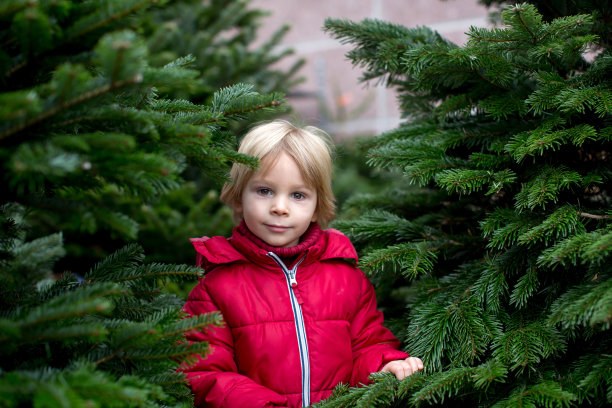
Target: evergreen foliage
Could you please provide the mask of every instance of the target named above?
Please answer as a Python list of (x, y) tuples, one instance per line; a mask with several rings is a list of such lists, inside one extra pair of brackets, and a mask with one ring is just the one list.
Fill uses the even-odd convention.
[[(187, 207), (206, 207), (206, 195), (224, 181), (230, 162), (245, 159), (235, 155), (235, 130), (265, 115), (277, 114), (282, 95), (278, 93), (261, 94), (259, 90), (287, 90), (294, 82), (293, 73), (273, 70), (270, 66), (291, 51), (272, 51), (286, 28), (260, 46), (252, 46), (262, 13), (249, 8), (249, 1), (232, 1), (230, 7), (220, 7), (218, 2), (185, 0), (149, 1), (104, 1), (95, 6), (80, 2), (3, 2), (0, 8), (5, 46), (0, 52), (2, 79), (0, 141), (8, 150), (2, 152), (5, 174), (2, 190), (9, 201), (22, 201), (28, 196), (28, 206), (37, 208), (27, 215), (40, 237), (62, 229), (66, 241), (67, 257), (58, 265), (75, 264), (83, 268), (130, 241), (138, 238), (148, 251), (165, 248), (156, 255), (158, 260), (186, 262), (186, 258), (173, 257), (186, 252), (187, 240), (171, 236), (162, 247), (151, 237), (159, 226), (170, 231), (174, 225), (165, 223), (166, 217), (156, 217), (157, 225), (151, 221), (150, 213), (167, 212), (170, 204), (165, 198), (170, 191)], [(226, 231), (231, 224), (231, 215), (218, 206), (209, 209), (225, 222), (209, 227), (207, 213), (196, 219), (183, 218), (175, 211), (172, 219), (183, 225), (184, 236)], [(228, 53), (243, 63), (235, 68), (216, 71)], [(21, 21), (27, 18), (36, 21), (28, 29), (13, 21)], [(44, 189), (46, 198), (43, 205), (37, 197)], [(77, 183), (73, 180), (77, 174), (89, 174)], [(42, 32), (28, 37), (34, 26)], [(37, 134), (53, 135), (42, 140)]]
[(352, 21), (328, 19), (324, 28), (336, 38), (355, 47), (347, 55), (354, 65), (364, 68), (363, 81), (378, 80), (398, 90), (398, 98), (405, 120), (400, 127), (375, 138), (367, 152), (370, 166), (395, 172), (399, 180), (381, 193), (351, 197), (343, 213), (353, 215), (334, 224), (349, 234), (362, 254), (360, 265), (375, 282), (380, 300), (391, 320), (390, 326), (403, 341), (405, 350), (423, 359), (425, 371), (400, 382), (385, 374), (373, 375), (373, 384), (365, 388), (338, 387), (333, 396), (316, 407), (445, 405), (511, 407), (536, 406), (606, 406), (612, 403), (612, 377), (610, 323), (612, 316), (612, 271), (610, 259), (612, 239), (612, 172), (610, 126), (612, 56), (608, 47), (610, 2), (541, 2), (571, 5), (572, 14), (544, 16), (528, 2), (503, 8), (501, 25), (492, 29), (470, 27), (467, 45), (457, 46), (426, 27), (411, 28), (376, 20)]
[(168, 6), (147, 14), (141, 24), (151, 55), (151, 64), (155, 66), (163, 66), (183, 56), (192, 55), (196, 58), (192, 66), (198, 73), (197, 79), (189, 83), (189, 89), (167, 89), (177, 98), (187, 93), (191, 101), (203, 102), (208, 101), (216, 90), (238, 83), (249, 83), (261, 92), (285, 92), (301, 80), (294, 76), (305, 61), (298, 59), (286, 72), (274, 68), (274, 64), (293, 53), (291, 49), (278, 50), (281, 41), (290, 28), (285, 24), (265, 40), (258, 41), (257, 31), (268, 12), (251, 8), (248, 0), (235, 0), (229, 2), (225, 0), (179, 0)]
[[(195, 2), (145, 0), (55, 1), (8, 0), (0, 2), (0, 155), (2, 166), (0, 197), (0, 406), (75, 407), (192, 406), (191, 394), (177, 368), (193, 354), (206, 354), (207, 344), (192, 345), (182, 342), (183, 333), (221, 323), (216, 314), (186, 319), (181, 310), (184, 300), (169, 293), (162, 287), (199, 279), (202, 269), (177, 263), (144, 262), (143, 246), (133, 243), (143, 223), (138, 213), (165, 204), (161, 197), (173, 192), (181, 202), (191, 201), (197, 184), (185, 182), (189, 171), (205, 174), (208, 180), (223, 180), (232, 162), (258, 165), (254, 159), (235, 153), (236, 138), (229, 129), (232, 121), (255, 118), (261, 112), (275, 112), (282, 103), (281, 93), (258, 93), (252, 84), (233, 83), (214, 91), (215, 83), (208, 83), (207, 96), (191, 100), (188, 92), (178, 93), (205, 84), (192, 55), (176, 55), (159, 65), (143, 23), (160, 16), (164, 9)], [(211, 183), (202, 193), (198, 223), (218, 210), (209, 206)], [(164, 227), (172, 217), (148, 212), (146, 217)], [(94, 267), (74, 261), (79, 256), (98, 260)], [(245, 27), (254, 25), (254, 18), (243, 20)], [(189, 235), (184, 228), (181, 240), (187, 242)]]
[(201, 275), (201, 269), (184, 265), (142, 264), (144, 256), (141, 248), (135, 244), (124, 247), (80, 276), (75, 273), (65, 273), (54, 279), (48, 274), (53, 270), (54, 261), (63, 255), (62, 235), (58, 234), (30, 241), (24, 240), (23, 208), (14, 204), (5, 204), (0, 212), (3, 227), (0, 242), (0, 281), (2, 285), (0, 328), (0, 405), (4, 407), (36, 406), (41, 407), (134, 406), (191, 406), (191, 396), (181, 373), (177, 373), (178, 361), (188, 361), (193, 353), (206, 354), (208, 347), (207, 343), (189, 344), (182, 342), (184, 332), (221, 324), (220, 316), (215, 314), (184, 318), (181, 309), (184, 300), (159, 290), (159, 280), (195, 279)]

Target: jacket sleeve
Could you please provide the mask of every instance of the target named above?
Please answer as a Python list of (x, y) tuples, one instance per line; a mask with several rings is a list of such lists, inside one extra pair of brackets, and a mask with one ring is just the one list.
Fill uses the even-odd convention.
[(380, 371), (384, 365), (390, 361), (404, 359), (410, 356), (406, 353), (398, 350), (400, 343), (390, 330), (383, 326), (383, 314), (377, 308), (377, 303), (374, 288), (366, 276), (360, 273), (362, 278), (359, 305), (356, 313), (351, 323), (351, 328), (353, 363), (353, 368), (350, 385), (357, 386), (371, 383), (368, 378), (371, 373)]
[[(238, 373), (238, 369), (234, 359), (234, 350), (232, 334), (228, 326), (224, 325), (203, 331), (187, 333), (186, 337), (188, 341), (193, 342), (207, 341), (211, 346), (211, 352), (205, 357), (198, 356), (194, 364), (182, 367), (195, 398), (195, 407), (240, 407), (244, 406), (273, 407), (285, 407), (288, 403), (285, 397), (259, 384), (247, 377)], [(198, 315), (213, 312), (219, 310), (211, 298), (202, 280), (191, 292), (184, 307), (185, 312), (191, 315)]]

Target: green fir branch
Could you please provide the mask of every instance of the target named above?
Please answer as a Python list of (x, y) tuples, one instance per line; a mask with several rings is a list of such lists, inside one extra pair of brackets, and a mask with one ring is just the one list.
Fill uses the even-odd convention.
[(155, 3), (155, 0), (111, 0), (105, 2), (101, 8), (81, 18), (73, 23), (71, 27), (67, 28), (64, 41), (67, 42), (73, 41), (99, 29), (110, 25), (125, 18), (125, 17), (149, 6)]
[(509, 94), (505, 93), (500, 95), (494, 95), (481, 100), (478, 105), (478, 108), (483, 110), (490, 117), (495, 120), (506, 120), (515, 115), (522, 116), (528, 111), (524, 100), (516, 94), (511, 93)]
[(221, 121), (225, 118), (231, 117), (238, 118), (250, 113), (280, 107), (283, 102), (283, 95), (279, 93), (265, 95), (261, 95), (253, 90), (253, 85), (245, 84), (236, 84), (221, 89), (215, 92), (211, 105), (211, 111), (192, 123), (198, 125), (214, 124)]
[[(489, 406), (550, 406), (605, 405), (612, 400), (608, 361), (599, 365), (593, 377), (581, 384), (598, 358), (585, 359), (581, 356), (609, 355), (609, 263), (612, 234), (609, 229), (610, 169), (607, 161), (612, 132), (606, 119), (610, 111), (609, 71), (612, 63), (606, 41), (610, 34), (601, 17), (604, 9), (572, 3), (570, 8), (537, 10), (534, 2), (505, 6), (500, 24), (494, 29), (471, 28), (466, 46), (450, 45), (424, 30), (418, 40), (415, 32), (377, 22), (354, 23), (330, 20), (329, 31), (354, 48), (348, 55), (353, 64), (363, 68), (362, 82), (377, 78), (399, 91), (400, 108), (407, 122), (369, 142), (368, 165), (384, 170), (396, 180), (380, 194), (362, 195), (349, 201), (351, 214), (363, 214), (375, 208), (384, 209), (397, 217), (398, 225), (412, 224), (406, 236), (380, 217), (381, 226), (357, 225), (354, 240), (358, 249), (378, 258), (401, 256), (392, 252), (409, 248), (407, 241), (425, 238), (440, 256), (430, 274), (391, 291), (389, 313), (396, 313), (403, 301), (409, 313), (394, 320), (393, 328), (404, 339), (406, 351), (423, 359), (428, 374), (419, 386), (406, 390), (406, 397), (387, 401), (385, 406), (416, 405)], [(337, 396), (337, 406), (349, 406), (366, 392), (361, 389), (344, 387)], [(472, 245), (451, 246), (440, 239), (450, 234), (463, 244), (484, 238), (488, 247), (483, 251)], [(392, 263), (384, 276), (376, 276), (377, 282), (396, 282), (397, 266)], [(429, 390), (435, 398), (417, 401), (414, 396)], [(350, 231), (360, 219), (343, 224), (343, 230)], [(480, 225), (481, 237), (476, 235), (469, 219)]]
[(112, 83), (103, 85), (82, 94), (68, 101), (60, 103), (33, 117), (29, 118), (25, 121), (7, 129), (0, 134), (0, 140), (2, 140), (24, 131), (60, 113), (73, 107), (121, 88), (141, 82), (142, 76), (138, 74), (130, 78)]
[(559, 104), (559, 109), (564, 112), (569, 113), (575, 112), (580, 113), (585, 113), (586, 110), (596, 110), (601, 118), (610, 112), (607, 107), (611, 106), (608, 103), (612, 97), (612, 93), (604, 87), (598, 86), (571, 90), (571, 92), (563, 92), (563, 99)]
[(547, 111), (553, 110), (557, 107), (559, 102), (558, 97), (561, 92), (565, 91), (567, 84), (565, 80), (558, 73), (554, 72), (541, 71), (534, 73), (534, 78), (537, 82), (537, 87), (527, 98), (525, 102), (531, 111), (537, 114), (541, 114)]
[(381, 407), (388, 406), (396, 400), (396, 393), (398, 382), (394, 375), (389, 373), (373, 373), (371, 376), (373, 383), (371, 386), (364, 388), (364, 392), (362, 392), (358, 399), (352, 401), (351, 406), (356, 408)]
[(214, 312), (188, 318), (184, 318), (180, 320), (164, 326), (162, 330), (159, 331), (159, 336), (164, 337), (181, 336), (186, 333), (193, 331), (198, 331), (208, 327), (220, 327), (224, 324), (223, 319), (220, 313)]
[(150, 263), (145, 265), (141, 265), (132, 269), (121, 269), (105, 276), (105, 279), (112, 282), (126, 282), (135, 280), (160, 279), (172, 279), (176, 280), (189, 279), (197, 279), (201, 277), (203, 273), (202, 269), (196, 266), (162, 264)]
[(93, 211), (100, 220), (100, 223), (110, 229), (116, 231), (129, 239), (136, 239), (139, 227), (137, 221), (125, 214), (113, 211), (110, 211), (105, 208), (97, 208)]
[(32, 265), (36, 265), (37, 268), (50, 271), (54, 263), (59, 259), (65, 255), (65, 250), (63, 246), (63, 233), (57, 233), (44, 237), (38, 238), (28, 242), (12, 241), (12, 247), (10, 251), (14, 259), (9, 268), (8, 265), (1, 265), (7, 268), (7, 272), (11, 269), (17, 269), (23, 266)]
[(519, 211), (526, 209), (533, 210), (537, 207), (545, 208), (548, 203), (556, 203), (560, 192), (570, 188), (574, 185), (580, 184), (582, 180), (581, 176), (578, 172), (571, 170), (564, 166), (555, 167), (549, 166), (543, 166), (530, 180), (523, 184), (523, 188), (515, 197), (516, 203), (515, 208)]
[(19, 322), (24, 330), (32, 327), (70, 318), (77, 317), (92, 313), (108, 313), (113, 309), (113, 303), (107, 297), (119, 296), (122, 292), (117, 285), (110, 283), (104, 284), (96, 284), (81, 286), (72, 291), (61, 294), (51, 299), (44, 304), (20, 313)]
[(414, 307), (406, 333), (411, 333), (407, 340), (407, 349), (414, 355), (420, 356), (428, 370), (436, 371), (442, 368), (443, 362), (447, 359), (452, 362), (452, 366), (468, 365), (481, 358), (488, 348), (492, 339), (501, 336), (501, 328), (499, 323), (495, 318), (485, 317), (477, 301), (471, 294), (470, 286), (466, 290), (456, 295), (444, 292), (440, 292), (434, 296), (434, 300)]
[(450, 193), (469, 194), (482, 190), (489, 183), (489, 189), (486, 194), (488, 195), (497, 193), (506, 186), (511, 184), (516, 180), (516, 176), (512, 171), (507, 169), (497, 172), (486, 170), (456, 169), (451, 169), (442, 171), (436, 175), (436, 183)]
[(481, 306), (485, 310), (496, 314), (500, 309), (502, 305), (502, 300), (507, 296), (509, 284), (508, 286), (507, 274), (497, 263), (497, 259), (488, 259), (485, 269), (484, 267), (478, 279), (473, 285), (472, 290), (475, 295), (480, 300)]
[[(104, 336), (105, 332), (99, 325), (75, 321), (75, 319), (91, 314), (106, 314), (113, 310), (114, 305), (110, 298), (118, 296), (122, 293), (117, 285), (111, 284), (94, 284), (79, 287), (54, 297), (49, 300), (42, 305), (19, 311), (12, 319), (1, 319), (0, 327), (4, 328), (0, 334), (0, 342), (12, 341), (12, 348), (17, 344), (34, 343), (47, 339), (71, 338), (80, 334), (96, 337)], [(63, 324), (56, 326), (58, 322)]]
[(485, 238), (492, 238), (488, 245), (489, 248), (501, 248), (513, 246), (521, 232), (525, 230), (535, 223), (527, 217), (522, 217), (513, 210), (504, 208), (497, 208), (495, 211), (488, 215), (479, 224)]
[[(27, 342), (33, 344), (54, 341), (61, 341), (68, 344), (70, 341), (79, 342), (85, 340), (92, 341), (101, 341), (110, 333), (100, 324), (85, 323), (81, 324), (65, 324), (61, 327), (57, 328), (48, 328), (40, 330), (31, 330), (27, 332)], [(97, 312), (100, 310), (96, 309), (93, 311)]]
[(474, 368), (471, 378), (475, 387), (478, 389), (487, 390), (496, 383), (503, 383), (507, 380), (508, 368), (495, 359), (489, 359), (482, 364)]
[(414, 279), (419, 276), (431, 273), (435, 262), (437, 258), (437, 254), (429, 242), (407, 242), (374, 250), (360, 259), (360, 266), (367, 273), (371, 275), (382, 273), (388, 268), (394, 273), (400, 273), (410, 279)]
[(538, 272), (536, 268), (529, 268), (517, 281), (510, 295), (510, 305), (515, 305), (518, 309), (527, 307), (527, 301), (535, 294), (539, 287)]
[(382, 242), (387, 242), (393, 238), (410, 239), (419, 238), (420, 226), (415, 223), (388, 211), (376, 209), (367, 212), (355, 220), (339, 220), (334, 222), (334, 227), (347, 232), (354, 242), (367, 242), (371, 241)]
[(599, 327), (602, 330), (609, 329), (612, 321), (612, 279), (608, 277), (606, 278), (598, 278), (597, 276), (590, 280), (582, 283), (572, 288), (557, 298), (551, 306), (549, 320), (551, 324), (559, 325), (565, 329), (570, 329), (579, 326)]
[(420, 373), (416, 373), (403, 379), (402, 381), (398, 381), (393, 374), (389, 373), (377, 372), (370, 375), (372, 383), (366, 386), (350, 388), (346, 385), (342, 383), (336, 386), (331, 396), (327, 399), (314, 404), (312, 408), (316, 408), (381, 407), (394, 406), (398, 404), (403, 404), (400, 406), (414, 406), (410, 393), (426, 382), (426, 377)]
[(436, 404), (444, 404), (445, 399), (459, 392), (469, 389), (470, 381), (474, 373), (474, 368), (470, 367), (456, 367), (440, 373), (437, 373), (435, 377), (430, 376), (427, 384), (414, 394), (413, 398), (417, 404), (425, 402), (429, 405)]
[(570, 143), (579, 147), (587, 140), (595, 140), (597, 137), (597, 132), (595, 128), (589, 125), (580, 125), (566, 129), (556, 130), (551, 130), (555, 123), (548, 122), (530, 132), (524, 132), (514, 136), (505, 148), (518, 163), (528, 156), (534, 157), (541, 156), (550, 151), (556, 151)]
[(124, 350), (119, 356), (120, 359), (128, 361), (133, 360), (151, 361), (168, 360), (182, 361), (186, 364), (189, 364), (194, 354), (201, 356), (205, 356), (208, 352), (210, 348), (209, 344), (204, 342), (199, 343), (183, 344), (178, 344), (170, 346), (164, 344), (158, 345), (153, 345), (144, 349), (138, 348), (132, 348)]
[(469, 159), (469, 163), (478, 169), (489, 170), (493, 170), (507, 168), (511, 164), (510, 158), (506, 155), (501, 155), (475, 152), (471, 154)]
[(94, 266), (85, 276), (85, 280), (94, 282), (99, 281), (101, 282), (111, 280), (107, 278), (126, 269), (135, 269), (144, 259), (144, 252), (141, 246), (135, 243), (131, 243), (121, 248), (105, 258)]
[[(600, 354), (588, 355), (582, 357), (578, 363), (581, 367), (579, 365), (579, 369), (584, 374), (579, 384), (579, 388), (583, 395), (593, 397), (598, 394), (600, 395), (606, 393), (606, 399), (609, 404), (611, 400), (610, 390), (612, 387), (612, 355), (601, 353)], [(592, 399), (587, 397), (590, 401)]]
[(500, 400), (492, 406), (492, 408), (513, 407), (557, 406), (558, 407), (569, 407), (573, 405), (573, 401), (577, 399), (576, 395), (563, 389), (559, 383), (549, 380), (545, 380), (534, 385), (528, 386), (521, 384), (516, 386), (510, 393), (508, 397)]
[(494, 349), (493, 353), (494, 357), (504, 364), (508, 366), (511, 371), (517, 370), (521, 373), (526, 370), (536, 371), (536, 364), (546, 359), (551, 356), (557, 355), (565, 351), (566, 347), (566, 340), (553, 326), (549, 325), (544, 321), (537, 320), (526, 324), (517, 323), (513, 324), (499, 337), (494, 339), (493, 343)]
[(112, 401), (116, 406), (150, 405), (154, 406), (156, 400), (166, 398), (160, 386), (145, 383), (134, 376), (121, 376), (117, 378), (109, 373), (97, 370), (92, 364), (80, 363), (68, 370), (49, 373), (41, 377), (38, 372), (15, 371), (0, 379), (0, 403), (12, 406), (16, 403), (28, 401), (45, 401), (46, 406), (85, 406), (90, 400)]
[(531, 40), (531, 42), (535, 42), (537, 33), (542, 22), (541, 14), (538, 14), (534, 6), (527, 3), (512, 5), (501, 13), (505, 23), (511, 26), (518, 35), (522, 37), (522, 39)]
[(599, 236), (593, 235), (594, 240), (584, 247), (584, 251), (583, 255), (585, 259), (595, 264), (605, 264), (609, 258), (612, 251), (612, 231), (608, 229), (603, 231)]
[(538, 258), (538, 265), (541, 266), (553, 267), (559, 265), (566, 267), (579, 265), (600, 264), (604, 263), (609, 256), (612, 246), (612, 233), (605, 229), (599, 229), (595, 231), (579, 233), (569, 237), (544, 250)]
[(574, 234), (580, 234), (585, 232), (585, 228), (578, 215), (578, 213), (573, 206), (562, 206), (557, 209), (547, 217), (538, 225), (534, 226), (526, 231), (520, 234), (517, 240), (518, 245), (527, 245), (531, 246), (539, 242), (543, 242), (546, 246), (550, 242), (562, 239)]
[(438, 175), (450, 169), (457, 167), (463, 163), (458, 161), (441, 158), (437, 159), (418, 160), (404, 166), (403, 171), (408, 178), (410, 183), (414, 183), (420, 186), (425, 186), (430, 183), (430, 181), (435, 180)]

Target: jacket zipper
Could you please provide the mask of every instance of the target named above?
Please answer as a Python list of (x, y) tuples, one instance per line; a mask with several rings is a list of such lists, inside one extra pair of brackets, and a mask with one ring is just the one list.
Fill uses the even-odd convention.
[(296, 329), (299, 350), (301, 369), (302, 391), (302, 406), (306, 407), (310, 405), (310, 367), (308, 349), (304, 319), (301, 306), (297, 299), (295, 292), (297, 285), (296, 275), (298, 267), (305, 257), (303, 257), (299, 260), (292, 269), (288, 269), (281, 259), (274, 252), (268, 252), (268, 254), (281, 268), (286, 278)]

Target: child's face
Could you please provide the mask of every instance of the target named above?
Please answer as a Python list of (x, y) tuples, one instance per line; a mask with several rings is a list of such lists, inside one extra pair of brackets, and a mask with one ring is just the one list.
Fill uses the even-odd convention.
[(236, 212), (242, 215), (245, 222), (250, 231), (269, 245), (279, 247), (291, 247), (297, 245), (301, 236), (316, 218), (317, 191), (305, 183), (299, 168), (292, 157), (283, 152), (279, 156), (276, 161), (264, 171), (260, 170), (253, 175), (243, 190), (241, 202), (236, 208)]

